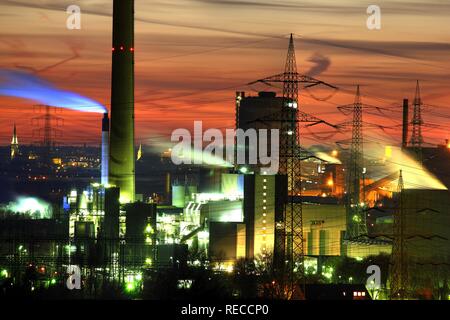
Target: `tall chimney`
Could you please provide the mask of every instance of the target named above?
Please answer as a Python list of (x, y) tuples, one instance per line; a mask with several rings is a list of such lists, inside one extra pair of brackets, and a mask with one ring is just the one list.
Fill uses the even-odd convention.
[(107, 185), (108, 183), (108, 179), (109, 171), (108, 173), (109, 153), (109, 120), (108, 113), (105, 112), (102, 121), (101, 152), (101, 184), (103, 185)]
[(134, 141), (134, 0), (113, 0), (113, 24), (112, 59), (111, 112), (110, 151), (109, 174), (109, 183), (120, 188), (120, 196), (121, 202), (133, 202), (135, 195), (135, 164)]
[(405, 149), (407, 146), (408, 135), (409, 127), (409, 106), (408, 99), (403, 99), (403, 113), (402, 132), (402, 149)]

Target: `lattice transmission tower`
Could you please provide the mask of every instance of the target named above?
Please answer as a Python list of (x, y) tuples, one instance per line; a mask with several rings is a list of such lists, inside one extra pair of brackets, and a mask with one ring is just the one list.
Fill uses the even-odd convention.
[(396, 210), (394, 214), (393, 241), (391, 260), (390, 283), (390, 295), (391, 299), (404, 299), (406, 296), (408, 285), (408, 276), (407, 251), (405, 241), (405, 215), (403, 194), (404, 186), (402, 170), (400, 170), (396, 195)]
[(366, 208), (365, 189), (364, 180), (365, 182), (366, 169), (364, 165), (364, 150), (363, 127), (372, 127), (383, 128), (379, 125), (363, 121), (363, 114), (364, 110), (374, 110), (379, 111), (383, 109), (379, 107), (362, 103), (360, 89), (358, 84), (354, 101), (354, 103), (337, 107), (344, 115), (352, 115), (352, 120), (338, 125), (339, 128), (351, 127), (352, 133), (350, 152), (346, 170), (346, 222), (347, 226), (346, 239), (351, 240), (368, 234), (366, 214)]
[(287, 175), (287, 182), (288, 196), (282, 217), (276, 217), (275, 226), (274, 263), (276, 273), (288, 276), (287, 283), (286, 298), (296, 298), (296, 289), (304, 278), (304, 262), (303, 229), (301, 194), (301, 155), (299, 122), (310, 122), (314, 124), (327, 122), (298, 110), (299, 84), (304, 84), (304, 89), (321, 84), (336, 89), (334, 86), (308, 76), (298, 73), (297, 68), (293, 36), (291, 33), (284, 72), (279, 74), (255, 81), (249, 84), (259, 82), (271, 85), (271, 83), (283, 83), (283, 96), (281, 112), (258, 119), (262, 121), (280, 121), (280, 131), (279, 174)]
[(410, 143), (420, 162), (422, 161), (422, 146), (423, 142), (422, 129), (423, 124), (422, 113), (422, 101), (420, 95), (420, 91), (419, 82), (417, 79), (415, 97), (413, 101), (413, 105), (412, 132)]
[(63, 121), (61, 117), (52, 114), (52, 107), (47, 105), (38, 105), (34, 107), (40, 110), (44, 109), (44, 114), (36, 117), (32, 118), (32, 124), (35, 125), (42, 126), (37, 129), (33, 129), (33, 136), (43, 139), (39, 142), (43, 148), (43, 159), (49, 162), (51, 156), (52, 149), (56, 142), (56, 138), (61, 137), (62, 135), (62, 130), (56, 128), (62, 125)]

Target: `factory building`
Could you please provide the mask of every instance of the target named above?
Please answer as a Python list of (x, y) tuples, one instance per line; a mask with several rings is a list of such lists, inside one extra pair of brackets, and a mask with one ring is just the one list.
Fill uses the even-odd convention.
[[(254, 129), (258, 131), (262, 129), (267, 130), (267, 150), (271, 150), (270, 140), (271, 142), (271, 129), (280, 129), (280, 121), (274, 121), (282, 109), (283, 98), (276, 96), (276, 92), (263, 92), (258, 92), (258, 96), (246, 96), (244, 92), (236, 92), (236, 129), (241, 129), (245, 131), (249, 129)], [(241, 148), (245, 149), (245, 159), (250, 159), (249, 153), (250, 151), (257, 152), (260, 141), (251, 142), (249, 138), (244, 141), (236, 141), (236, 152), (243, 152)], [(248, 165), (246, 165), (247, 169), (252, 172), (260, 172), (260, 164), (251, 164), (247, 160)], [(261, 120), (264, 118), (271, 118), (266, 120)]]
[[(450, 224), (450, 198), (448, 190), (416, 189), (405, 189), (403, 196), (403, 212), (405, 221), (404, 230), (406, 241), (405, 245), (408, 257), (413, 261), (423, 264), (430, 263), (443, 264), (450, 263), (450, 249), (447, 243), (450, 238), (450, 230), (448, 227)], [(393, 224), (394, 220), (392, 214), (378, 219), (376, 223), (375, 233), (380, 234), (393, 235)]]

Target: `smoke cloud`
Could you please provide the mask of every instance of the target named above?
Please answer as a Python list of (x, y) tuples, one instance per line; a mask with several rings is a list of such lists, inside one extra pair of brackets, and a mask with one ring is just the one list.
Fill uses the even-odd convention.
[(314, 77), (321, 74), (322, 73), (327, 70), (331, 63), (330, 59), (327, 57), (319, 53), (315, 53), (306, 61), (311, 62), (314, 64), (311, 68), (306, 74), (312, 77)]
[(27, 99), (43, 104), (55, 107), (87, 112), (103, 113), (108, 111), (105, 107), (99, 103), (91, 99), (70, 91), (62, 90), (57, 88), (52, 84), (34, 75), (25, 72), (5, 69), (0, 69), (0, 96), (6, 96)]

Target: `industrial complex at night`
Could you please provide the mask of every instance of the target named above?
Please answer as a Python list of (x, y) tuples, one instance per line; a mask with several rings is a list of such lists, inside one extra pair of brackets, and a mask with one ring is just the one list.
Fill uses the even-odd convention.
[[(139, 73), (138, 36), (135, 42), (135, 22), (146, 22), (135, 10), (134, 0), (114, 0), (112, 8), (112, 39), (111, 62), (103, 66), (111, 75), (107, 107), (75, 93), (60, 90), (40, 78), (38, 71), (28, 72), (1, 67), (0, 72), (0, 99), (28, 99), (35, 111), (31, 119), (35, 141), (22, 142), (22, 132), (29, 130), (18, 124), (21, 116), (10, 115), (2, 121), (8, 132), (9, 145), (0, 146), (0, 297), (52, 299), (186, 299), (194, 297), (213, 299), (310, 300), (450, 300), (450, 199), (448, 107), (436, 113), (437, 106), (425, 104), (431, 97), (416, 78), (408, 80), (409, 91), (396, 92), (394, 102), (389, 105), (366, 94), (377, 95), (363, 78), (347, 78), (343, 81), (326, 80), (322, 72), (303, 73), (297, 67), (304, 47), (315, 43), (293, 33), (278, 37), (277, 62), (270, 68), (246, 73), (246, 85), (227, 87), (224, 92), (229, 120), (216, 130), (206, 125), (201, 132), (177, 129), (157, 149), (142, 137), (141, 128), (152, 128), (159, 120), (143, 119), (134, 107), (152, 96), (135, 99), (135, 70)], [(78, 126), (77, 132), (91, 131), (95, 145), (77, 137), (76, 143), (61, 143), (65, 125), (73, 120), (60, 113), (61, 108), (82, 113), (91, 120)], [(195, 117), (196, 108), (179, 110), (178, 118), (161, 120), (163, 126), (182, 127), (178, 119)], [(305, 91), (315, 106), (307, 111), (303, 106)], [(426, 113), (435, 114), (443, 123), (430, 125)], [(427, 134), (439, 129), (435, 143), (427, 143)], [(372, 135), (377, 131), (390, 134), (389, 142)], [(177, 76), (169, 74), (153, 81), (169, 82)], [(333, 100), (340, 91), (346, 94), (344, 100)], [(193, 122), (195, 129), (202, 119), (201, 115)], [(318, 112), (325, 105), (331, 113)], [(172, 97), (163, 101), (170, 107)], [(240, 51), (249, 44), (240, 42)], [(190, 139), (185, 149), (185, 134)], [(110, 40), (110, 33), (101, 36)]]

